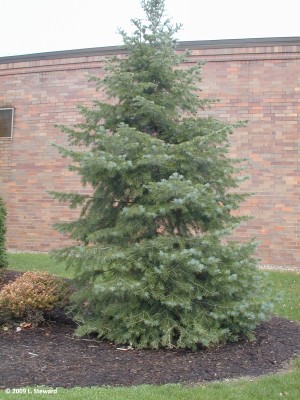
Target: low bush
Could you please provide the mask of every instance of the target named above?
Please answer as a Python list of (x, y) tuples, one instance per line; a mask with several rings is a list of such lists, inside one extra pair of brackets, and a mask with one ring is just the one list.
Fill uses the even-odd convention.
[(5, 248), (6, 225), (6, 210), (5, 205), (3, 201), (0, 196), (0, 271), (4, 268), (8, 267), (7, 266), (7, 260)]
[(14, 281), (4, 285), (0, 293), (0, 321), (5, 322), (15, 320), (22, 320), (33, 323), (39, 323), (44, 319), (44, 315), (55, 307), (64, 308), (68, 301), (70, 290), (66, 282), (59, 278), (53, 276), (47, 273), (35, 272), (26, 272)]

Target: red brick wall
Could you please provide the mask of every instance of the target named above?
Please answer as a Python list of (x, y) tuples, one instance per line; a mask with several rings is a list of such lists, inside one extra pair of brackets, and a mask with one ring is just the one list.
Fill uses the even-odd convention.
[[(200, 59), (208, 61), (203, 68), (202, 95), (221, 99), (208, 113), (226, 121), (250, 120), (245, 128), (236, 129), (231, 138), (233, 156), (248, 158), (246, 172), (251, 177), (241, 188), (256, 193), (242, 206), (242, 212), (252, 215), (254, 219), (242, 225), (235, 234), (239, 239), (254, 237), (261, 242), (258, 252), (261, 263), (277, 265), (300, 265), (300, 178), (299, 135), (300, 85), (299, 64), (300, 38), (292, 40), (260, 40), (248, 41), (238, 40), (183, 43), (181, 47), (192, 48), (191, 63)], [(52, 224), (58, 221), (74, 218), (74, 212), (55, 201), (47, 194), (47, 190), (83, 190), (77, 177), (67, 170), (68, 161), (61, 158), (50, 142), (65, 144), (67, 139), (54, 124), (72, 125), (80, 120), (76, 106), (80, 104), (90, 105), (94, 99), (103, 98), (104, 94), (95, 91), (94, 84), (88, 82), (88, 75), (103, 75), (103, 61), (107, 52), (119, 52), (120, 49), (96, 49), (92, 51), (79, 51), (0, 59), (0, 108), (10, 106), (15, 108), (13, 139), (0, 139), (0, 194), (6, 200), (8, 208), (8, 248), (45, 251), (67, 244), (67, 239), (52, 229)]]

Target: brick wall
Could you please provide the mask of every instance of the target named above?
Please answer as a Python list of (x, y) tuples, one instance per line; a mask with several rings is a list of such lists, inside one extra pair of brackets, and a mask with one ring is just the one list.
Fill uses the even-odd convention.
[[(248, 120), (248, 126), (236, 130), (231, 138), (232, 144), (231, 155), (247, 158), (246, 172), (251, 178), (242, 185), (242, 190), (256, 192), (243, 206), (241, 212), (253, 216), (253, 220), (242, 225), (235, 234), (242, 240), (254, 237), (261, 243), (257, 253), (263, 264), (300, 266), (300, 162), (299, 142), (300, 82), (300, 38), (274, 39), (238, 40), (181, 43), (179, 49), (189, 48), (193, 51), (188, 63), (193, 63), (200, 59), (208, 61), (203, 68), (202, 95), (220, 99), (207, 113), (227, 121)], [(0, 107), (15, 107), (13, 139), (0, 139), (0, 194), (6, 200), (8, 209), (8, 248), (45, 251), (67, 244), (67, 238), (60, 235), (51, 227), (54, 222), (75, 218), (76, 212), (70, 211), (68, 207), (55, 201), (48, 195), (47, 190), (83, 191), (77, 176), (67, 170), (68, 161), (60, 157), (51, 143), (65, 144), (67, 139), (54, 124), (72, 125), (80, 120), (76, 106), (80, 104), (91, 105), (93, 100), (106, 97), (104, 93), (96, 92), (93, 83), (88, 82), (88, 75), (103, 76), (103, 62), (107, 54), (122, 53), (122, 48), (100, 48), (35, 55), (0, 58)]]

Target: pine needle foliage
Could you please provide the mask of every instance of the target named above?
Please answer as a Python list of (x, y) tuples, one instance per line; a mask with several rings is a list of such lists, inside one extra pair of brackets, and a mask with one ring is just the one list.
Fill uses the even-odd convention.
[(223, 239), (245, 218), (234, 215), (245, 195), (233, 190), (239, 187), (240, 160), (227, 157), (229, 146), (228, 136), (236, 126), (203, 115), (204, 111), (214, 100), (199, 98), (201, 63), (188, 67), (182, 65), (190, 54), (177, 52), (175, 36), (180, 28), (165, 17), (165, 5), (163, 0), (143, 0), (141, 4), (148, 20), (132, 19), (135, 31), (130, 35), (120, 30), (128, 55), (122, 58), (115, 57), (107, 62), (107, 73), (104, 79), (94, 78), (98, 89), (105, 90), (110, 100), (95, 102), (94, 108), (80, 107), (84, 122), (71, 128), (62, 126), (69, 139), (69, 147), (58, 147), (61, 154), (72, 159), (71, 170), (77, 171), (84, 185), (89, 184), (93, 189), (93, 194), (89, 196), (72, 193), (53, 193), (60, 201), (69, 201), (71, 207), (81, 207), (81, 215), (76, 221), (58, 224), (58, 230), (69, 233), (79, 244), (60, 250), (57, 255), (75, 270), (78, 289), (73, 298), (73, 306), (80, 324), (78, 335), (96, 331), (99, 336), (120, 344), (130, 344), (137, 348), (195, 348), (199, 345), (210, 346), (224, 340), (234, 340), (242, 334), (250, 334), (258, 323), (266, 319), (271, 307), (264, 295), (264, 279), (257, 269), (253, 253), (255, 245), (251, 242), (243, 244)]

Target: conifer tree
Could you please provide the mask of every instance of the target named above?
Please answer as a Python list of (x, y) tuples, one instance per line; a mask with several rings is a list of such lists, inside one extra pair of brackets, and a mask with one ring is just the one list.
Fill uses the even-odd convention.
[(225, 340), (234, 340), (241, 334), (250, 334), (259, 322), (265, 320), (271, 307), (264, 295), (264, 281), (253, 256), (254, 246), (252, 242), (244, 244), (224, 239), (244, 218), (234, 215), (246, 195), (233, 190), (239, 186), (240, 161), (227, 157), (229, 146), (228, 136), (236, 126), (205, 116), (204, 111), (213, 101), (199, 98), (201, 63), (188, 68), (181, 66), (190, 53), (178, 54), (174, 37), (180, 28), (165, 17), (164, 0), (142, 0), (142, 5), (148, 20), (132, 19), (136, 31), (130, 35), (120, 30), (128, 53), (125, 58), (112, 58), (107, 64), (107, 73), (104, 79), (94, 78), (97, 87), (105, 90), (111, 100), (95, 102), (94, 108), (80, 107), (84, 122), (71, 128), (62, 126), (69, 139), (69, 147), (58, 147), (62, 155), (74, 160), (70, 168), (79, 174), (84, 185), (88, 184), (94, 189), (91, 196), (74, 193), (53, 193), (61, 201), (69, 201), (71, 207), (81, 207), (81, 215), (77, 220), (59, 224), (58, 229), (69, 234), (79, 244), (62, 249), (58, 254), (75, 271), (78, 289), (72, 300), (79, 325), (78, 334), (97, 332), (99, 336), (121, 344), (131, 344), (138, 348), (177, 347), (194, 349), (200, 344), (206, 346)]

